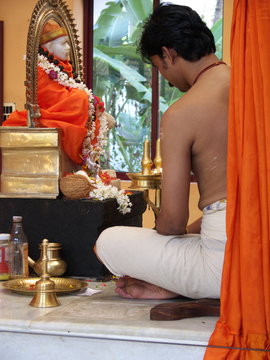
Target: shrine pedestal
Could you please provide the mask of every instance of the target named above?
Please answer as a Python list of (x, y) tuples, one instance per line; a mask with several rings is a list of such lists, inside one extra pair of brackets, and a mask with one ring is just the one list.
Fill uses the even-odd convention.
[(146, 208), (146, 204), (143, 197), (143, 192), (137, 191), (130, 195), (130, 199), (133, 205), (130, 213), (123, 215), (117, 210), (117, 203), (115, 199), (111, 199), (102, 201), (97, 201), (86, 199), (79, 200), (55, 199), (42, 199), (0, 198), (0, 232), (8, 233), (11, 231), (13, 215), (19, 215), (23, 216), (23, 227), (29, 242), (29, 256), (35, 260), (39, 258), (40, 254), (39, 245), (45, 237), (51, 242), (57, 242), (62, 244), (63, 248), (60, 255), (67, 263), (67, 271), (62, 276), (102, 277), (109, 273), (104, 266), (98, 261), (93, 251), (93, 247), (100, 233), (106, 228), (118, 225), (133, 226), (142, 227), (142, 215)]

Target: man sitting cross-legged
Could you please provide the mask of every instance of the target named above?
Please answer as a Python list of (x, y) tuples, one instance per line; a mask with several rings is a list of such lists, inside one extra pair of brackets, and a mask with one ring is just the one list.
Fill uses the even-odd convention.
[[(129, 227), (111, 227), (102, 232), (96, 243), (96, 254), (109, 270), (120, 278), (116, 283), (116, 292), (121, 296), (129, 298), (166, 299), (181, 295), (196, 299), (201, 298), (219, 298), (221, 277), (226, 239), (226, 169), (227, 147), (227, 127), (230, 68), (215, 56), (215, 45), (213, 35), (196, 12), (188, 7), (164, 3), (160, 5), (145, 22), (139, 46), (143, 58), (150, 61), (170, 84), (187, 93), (169, 107), (162, 118), (160, 132), (163, 167), (161, 211), (156, 220), (156, 229)], [(196, 175), (200, 197), (198, 206), (203, 212), (202, 218), (188, 227), (190, 176), (191, 170)]]

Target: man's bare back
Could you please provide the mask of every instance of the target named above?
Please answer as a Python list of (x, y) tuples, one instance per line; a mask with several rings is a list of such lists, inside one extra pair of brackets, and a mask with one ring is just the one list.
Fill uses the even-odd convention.
[(157, 220), (157, 231), (162, 234), (184, 234), (187, 225), (189, 214), (188, 203), (190, 183), (190, 172), (193, 171), (197, 179), (200, 195), (199, 208), (202, 209), (207, 205), (221, 199), (226, 198), (226, 167), (227, 145), (227, 125), (230, 72), (229, 67), (223, 64), (211, 68), (203, 73), (197, 80), (194, 86), (193, 81), (202, 70), (218, 60), (214, 54), (207, 55), (196, 62), (188, 62), (179, 57), (174, 55), (171, 51), (164, 48), (167, 58), (161, 61), (153, 56), (153, 61), (166, 78), (181, 90), (188, 89), (187, 93), (170, 107), (162, 117), (160, 134), (163, 163), (162, 202), (161, 213)]
[(199, 207), (201, 210), (206, 206), (220, 199), (226, 198), (226, 169), (227, 147), (228, 102), (229, 93), (230, 71), (228, 67), (220, 64), (218, 67), (210, 69), (201, 76), (193, 87), (189, 90), (185, 96), (188, 100), (182, 99), (184, 105), (192, 107), (188, 111), (190, 114), (190, 118), (186, 117), (185, 126), (190, 126), (190, 135), (192, 136), (191, 161), (191, 168), (195, 175), (198, 184), (200, 196)]

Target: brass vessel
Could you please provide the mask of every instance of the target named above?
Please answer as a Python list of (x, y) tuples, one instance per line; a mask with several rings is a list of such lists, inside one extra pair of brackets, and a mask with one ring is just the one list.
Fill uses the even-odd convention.
[[(60, 257), (59, 252), (62, 248), (62, 244), (58, 243), (48, 243), (47, 254), (47, 271), (50, 276), (56, 276), (54, 277), (60, 276), (64, 274), (67, 268), (67, 265), (65, 261)], [(42, 272), (43, 261), (42, 258), (42, 254), (41, 254), (39, 259), (35, 262), (34, 260), (29, 257), (28, 258), (28, 262), (29, 264), (33, 269), (36, 273), (36, 274), (40, 276)], [(42, 251), (42, 246), (40, 243), (39, 247)]]

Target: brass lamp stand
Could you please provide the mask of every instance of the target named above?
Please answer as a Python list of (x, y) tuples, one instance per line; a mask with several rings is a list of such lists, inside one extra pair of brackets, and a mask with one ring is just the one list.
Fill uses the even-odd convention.
[[(153, 170), (152, 167), (153, 163), (150, 156), (150, 143), (147, 138), (144, 142), (144, 146), (143, 157), (141, 162), (142, 168), (142, 173), (127, 173), (127, 175), (131, 180), (131, 184), (130, 189), (144, 190), (144, 196), (145, 200), (150, 207), (153, 211), (156, 217), (159, 213), (161, 204), (161, 191), (162, 169), (162, 161), (160, 151), (160, 139), (157, 140), (156, 147), (156, 155), (154, 161), (155, 168)], [(150, 200), (149, 195), (149, 190), (151, 189), (155, 190), (155, 201), (154, 203)]]
[(41, 278), (35, 284), (36, 292), (34, 296), (29, 305), (35, 307), (54, 307), (60, 305), (58, 301), (56, 296), (55, 285), (54, 281), (51, 280), (49, 275), (47, 271), (48, 253), (48, 245), (49, 241), (46, 239), (44, 239), (41, 244), (42, 256), (42, 271)]

